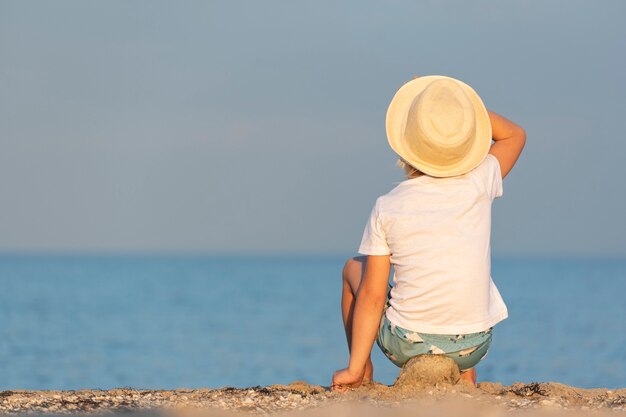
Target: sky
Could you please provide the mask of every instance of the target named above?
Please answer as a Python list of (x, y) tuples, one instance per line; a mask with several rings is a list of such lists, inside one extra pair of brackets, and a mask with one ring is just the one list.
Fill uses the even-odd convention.
[(475, 88), (489, 108), (525, 127), (528, 142), (519, 162), (504, 182), (504, 196), (494, 202), (492, 252), (498, 256), (626, 257), (626, 175), (622, 169), (626, 152), (626, 80), (625, 27), (626, 4), (622, 1), (508, 1), (466, 0), (254, 1), (12, 1), (0, 0), (0, 252), (129, 252), (319, 254), (355, 253), (374, 200), (404, 179), (385, 137), (385, 111), (396, 89), (416, 75), (442, 74), (461, 79)]

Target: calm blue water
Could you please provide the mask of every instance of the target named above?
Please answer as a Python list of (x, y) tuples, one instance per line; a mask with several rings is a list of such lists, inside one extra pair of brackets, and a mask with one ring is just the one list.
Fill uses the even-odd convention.
[[(326, 385), (333, 371), (346, 365), (348, 356), (339, 311), (341, 258), (326, 257), (280, 258), (228, 257), (2, 257), (0, 263), (0, 389), (64, 389), (124, 387), (151, 388), (248, 386), (290, 382), (296, 379)], [(491, 352), (478, 369), (480, 379), (511, 383), (517, 381), (557, 381), (583, 387), (626, 387), (626, 261), (538, 260), (494, 261), (493, 276), (509, 308), (510, 318), (496, 328)], [(391, 384), (398, 371), (375, 349), (376, 379)]]

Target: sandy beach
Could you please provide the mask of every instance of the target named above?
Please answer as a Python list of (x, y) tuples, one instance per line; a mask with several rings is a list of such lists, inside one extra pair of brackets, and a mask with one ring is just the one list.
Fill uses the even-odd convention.
[(405, 415), (418, 407), (422, 415), (435, 414), (443, 409), (461, 409), (472, 414), (504, 415), (524, 411), (567, 412), (576, 414), (593, 412), (597, 414), (626, 415), (626, 389), (582, 389), (556, 383), (519, 383), (508, 386), (483, 381), (475, 388), (465, 384), (439, 384), (411, 389), (402, 389), (371, 383), (343, 394), (332, 392), (326, 387), (312, 385), (302, 382), (295, 382), (288, 385), (274, 385), (265, 387), (243, 388), (152, 390), (140, 390), (129, 388), (104, 390), (52, 391), (0, 391), (0, 414), (40, 413), (92, 413), (142, 411), (156, 410), (176, 413), (183, 412), (217, 415), (234, 412), (259, 415), (292, 412), (307, 415), (363, 415), (371, 412), (377, 415)]

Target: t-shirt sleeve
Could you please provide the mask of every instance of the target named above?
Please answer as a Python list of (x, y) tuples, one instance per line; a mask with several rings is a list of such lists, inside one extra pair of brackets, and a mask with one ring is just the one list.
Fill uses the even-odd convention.
[(498, 159), (493, 154), (487, 154), (487, 156), (475, 171), (486, 186), (486, 191), (492, 200), (503, 195), (503, 184), (500, 166)]
[(381, 222), (378, 203), (373, 208), (365, 228), (360, 246), (358, 250), (359, 253), (365, 255), (387, 255), (391, 254)]

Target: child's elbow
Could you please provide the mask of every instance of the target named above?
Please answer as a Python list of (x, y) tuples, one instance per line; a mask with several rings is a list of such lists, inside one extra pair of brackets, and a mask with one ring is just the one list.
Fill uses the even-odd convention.
[(359, 291), (359, 293), (357, 297), (363, 300), (363, 302), (374, 307), (383, 306), (386, 301), (386, 292), (377, 291), (373, 291), (371, 288), (363, 287)]
[(514, 136), (519, 144), (519, 147), (522, 148), (525, 146), (526, 140), (526, 132), (524, 128), (518, 125), (516, 125)]
[(523, 127), (519, 126), (518, 127), (518, 133), (519, 135), (521, 140), (525, 142), (526, 138), (526, 131)]

